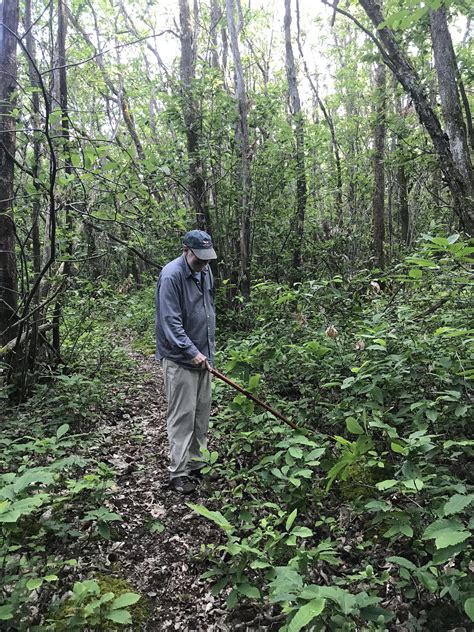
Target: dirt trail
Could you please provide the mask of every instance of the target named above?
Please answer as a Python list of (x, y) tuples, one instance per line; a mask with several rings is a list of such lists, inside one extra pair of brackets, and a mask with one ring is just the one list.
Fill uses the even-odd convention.
[[(164, 398), (161, 368), (153, 358), (131, 353), (139, 371), (147, 377), (142, 385), (130, 387), (124, 404), (109, 424), (102, 427), (103, 441), (97, 447), (97, 458), (110, 464), (119, 474), (109, 507), (120, 514), (123, 518), (109, 545), (103, 548), (102, 567), (96, 570), (126, 579), (143, 595), (149, 598), (153, 613), (144, 630), (158, 630), (223, 631), (248, 628), (230, 623), (221, 598), (212, 596), (209, 584), (198, 577), (206, 570), (206, 563), (194, 558), (201, 544), (217, 541), (223, 536), (213, 524), (199, 517), (187, 507), (186, 501), (205, 504), (210, 492), (209, 482), (203, 484), (190, 496), (182, 497), (169, 490), (167, 473), (168, 453), (166, 431), (166, 403)], [(152, 532), (152, 524), (160, 530), (164, 524), (162, 532)]]

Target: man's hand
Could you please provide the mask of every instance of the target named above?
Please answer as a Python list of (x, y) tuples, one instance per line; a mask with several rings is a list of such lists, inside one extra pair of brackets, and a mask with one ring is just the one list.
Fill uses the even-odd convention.
[(197, 366), (203, 369), (210, 369), (210, 365), (207, 357), (201, 353), (199, 352), (191, 361), (193, 365)]

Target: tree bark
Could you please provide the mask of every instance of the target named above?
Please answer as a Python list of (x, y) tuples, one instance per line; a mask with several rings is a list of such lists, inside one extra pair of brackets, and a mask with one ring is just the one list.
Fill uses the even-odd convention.
[(218, 39), (217, 35), (219, 23), (222, 16), (222, 12), (221, 8), (216, 0), (211, 0), (210, 11), (211, 24), (210, 25), (210, 35), (211, 57), (211, 65), (214, 69), (219, 70)]
[(448, 27), (445, 8), (442, 7), (434, 11), (430, 11), (431, 36), (440, 97), (443, 115), (449, 140), (449, 144), (454, 163), (465, 181), (471, 200), (474, 200), (474, 174), (470, 158), (467, 134), (463, 118), (461, 103), (458, 89), (457, 80), (459, 73), (450, 33)]
[(0, 17), (2, 24), (0, 28), (0, 347), (5, 344), (14, 337), (17, 317), (17, 277), (15, 247), (16, 236), (13, 209), (14, 187), (14, 159), (16, 147), (15, 120), (12, 111), (15, 106), (14, 92), (16, 88), (17, 66), (16, 54), (19, 13), (19, 0), (0, 0)]
[(375, 84), (376, 94), (375, 98), (376, 106), (376, 118), (374, 132), (374, 182), (373, 205), (373, 232), (374, 254), (375, 262), (378, 268), (384, 269), (385, 263), (384, 245), (385, 233), (385, 222), (384, 218), (385, 208), (385, 174), (384, 161), (386, 126), (385, 127), (386, 109), (386, 96), (385, 92), (386, 84), (385, 66), (379, 62), (376, 67), (375, 76)]
[(394, 32), (386, 26), (381, 27), (384, 17), (379, 5), (373, 0), (359, 0), (366, 13), (376, 28), (383, 47), (384, 60), (394, 73), (399, 81), (411, 97), (421, 122), (430, 136), (437, 154), (440, 166), (453, 198), (455, 212), (458, 216), (462, 227), (471, 235), (474, 230), (474, 203), (471, 196), (469, 184), (454, 162), (448, 139), (442, 128), (439, 120), (430, 105), (418, 75), (410, 63), (407, 56), (401, 48), (395, 37)]
[[(33, 256), (32, 263), (34, 276), (33, 283), (37, 281), (41, 268), (41, 256), (40, 221), (41, 203), (40, 199), (41, 189), (38, 181), (41, 165), (41, 150), (42, 142), (40, 132), (33, 131), (33, 159), (31, 165), (31, 170), (36, 193), (32, 203), (32, 224), (31, 235)], [(40, 87), (36, 69), (36, 59), (35, 44), (31, 28), (32, 22), (31, 0), (25, 0), (25, 14), (24, 23), (27, 34), (25, 40), (26, 49), (28, 53), (28, 73), (31, 86), (35, 89), (31, 96), (32, 106), (31, 126), (33, 130), (37, 127), (40, 116), (40, 103), (38, 91)], [(41, 309), (34, 312), (31, 329), (31, 333), (28, 344), (28, 367), (31, 373), (35, 365), (38, 347), (39, 335), (39, 329), (42, 317)], [(39, 285), (32, 300), (33, 307), (38, 307), (40, 300)], [(27, 381), (23, 378), (22, 382)]]
[(319, 94), (318, 87), (313, 80), (310, 73), (304, 56), (300, 38), (300, 21), (299, 0), (296, 1), (297, 22), (297, 39), (300, 56), (304, 67), (305, 73), (313, 92), (317, 104), (321, 110), (330, 132), (331, 138), (331, 144), (336, 170), (336, 194), (335, 198), (336, 214), (338, 220), (338, 224), (342, 227), (343, 221), (342, 194), (342, 174), (339, 147), (337, 140), (336, 132), (333, 120), (329, 112)]
[[(396, 197), (398, 220), (400, 228), (400, 239), (405, 245), (409, 245), (410, 241), (410, 217), (408, 199), (408, 178), (405, 167), (404, 161), (403, 138), (403, 127), (395, 133), (395, 140), (396, 162), (395, 169)], [(399, 120), (399, 124), (401, 127), (404, 116), (402, 104), (402, 98), (395, 96), (395, 108), (396, 114)]]
[(241, 186), (240, 199), (240, 224), (239, 247), (240, 254), (239, 271), (239, 282), (240, 290), (244, 298), (249, 298), (251, 285), (250, 278), (250, 202), (251, 180), (249, 156), (249, 144), (247, 96), (245, 86), (236, 25), (235, 20), (235, 13), (234, 0), (226, 0), (226, 8), (231, 48), (234, 60), (236, 92), (239, 115), (236, 139), (240, 155), (240, 182)]
[[(67, 62), (66, 55), (67, 16), (66, 7), (64, 0), (58, 0), (58, 26), (57, 35), (58, 57), (59, 97), (59, 103), (61, 111), (61, 153), (63, 157), (65, 165), (65, 173), (70, 176), (73, 172), (71, 158), (69, 126), (68, 97), (68, 91), (66, 67)], [(69, 275), (71, 267), (70, 259), (72, 256), (72, 228), (71, 208), (67, 199), (64, 206), (65, 214), (65, 219), (64, 224), (67, 232), (66, 241), (66, 252), (67, 256), (63, 269), (65, 275)], [(62, 310), (62, 306), (60, 298), (55, 304), (53, 312), (52, 343), (53, 350), (58, 358), (60, 357), (60, 347), (61, 343), (60, 334), (60, 325)]]
[(293, 264), (294, 272), (297, 276), (302, 266), (302, 250), (304, 239), (304, 230), (307, 190), (305, 170), (304, 143), (304, 123), (297, 81), (291, 37), (291, 0), (285, 0), (285, 14), (284, 21), (287, 81), (290, 99), (290, 109), (295, 125), (296, 155), (296, 210), (294, 224), (294, 229), (296, 236), (296, 242), (293, 254)]
[(211, 222), (207, 200), (203, 161), (200, 156), (200, 116), (199, 109), (194, 96), (195, 66), (196, 53), (195, 48), (195, 39), (191, 23), (190, 9), (188, 0), (179, 0), (180, 23), (181, 29), (180, 37), (181, 43), (180, 74), (183, 88), (182, 109), (186, 132), (188, 158), (189, 164), (189, 189), (190, 201), (195, 213), (196, 223), (199, 229), (211, 232)]

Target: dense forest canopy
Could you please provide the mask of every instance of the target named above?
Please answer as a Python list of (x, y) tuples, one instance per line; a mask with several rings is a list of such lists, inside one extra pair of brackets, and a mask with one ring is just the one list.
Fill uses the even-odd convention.
[(3, 2), (2, 71), (2, 276), (1, 341), (6, 349), (31, 346), (31, 362), (39, 343), (31, 343), (31, 330), (50, 325), (58, 339), (59, 303), (72, 284), (71, 277), (106, 276), (139, 280), (141, 272), (166, 260), (155, 253), (167, 251), (190, 224), (212, 231), (222, 257), (217, 271), (221, 280), (230, 280), (229, 295), (250, 296), (252, 278), (297, 279), (321, 273), (325, 266), (342, 274), (364, 265), (383, 267), (432, 225), (471, 232), (473, 182), (470, 155), (473, 139), (469, 88), (471, 76), (470, 8), (462, 3), (389, 3), (382, 9), (372, 2), (331, 8), (330, 4), (216, 2), (139, 3), (29, 3)]
[[(303, 429), (290, 440), (242, 397), (232, 400), (216, 385), (217, 417), (235, 432), (223, 469), (242, 499), (241, 513), (223, 491), (215, 513), (198, 504), (193, 508), (224, 531), (227, 543), (208, 552), (215, 569), (207, 575), (232, 610), (240, 598), (274, 604), (262, 620), (295, 632), (317, 618), (323, 629), (449, 629), (474, 618), (473, 585), (469, 569), (471, 523), (465, 512), (473, 499), (467, 469), (473, 446), (468, 434), (472, 331), (469, 317), (474, 225), (472, 4), (466, 0), (193, 0), (51, 0), (0, 0), (0, 413), (5, 422), (0, 519), (7, 535), (0, 557), (10, 574), (1, 586), (0, 618), (19, 630), (46, 620), (52, 595), (46, 576), (64, 579), (58, 569), (48, 573), (21, 529), (41, 507), (62, 495), (76, 502), (85, 489), (97, 500), (112, 475), (108, 468), (89, 473), (87, 462), (69, 460), (79, 444), (67, 432), (80, 432), (113, 406), (104, 395), (114, 383), (127, 383), (118, 346), (134, 344), (147, 355), (153, 351), (153, 284), (163, 265), (181, 252), (183, 233), (195, 227), (211, 233), (219, 259), (215, 265), (221, 364), (252, 391), (268, 397)], [(102, 619), (129, 624), (129, 612), (102, 604), (86, 614), (87, 600), (104, 594), (101, 583), (78, 586), (74, 606), (61, 617), (83, 628)], [(359, 553), (343, 564), (334, 539), (341, 502), (349, 508)], [(77, 523), (95, 526), (92, 539), (111, 537), (108, 513), (92, 514)], [(320, 590), (310, 568), (319, 564), (325, 573), (337, 567), (338, 581)], [(63, 467), (95, 477), (61, 491)], [(322, 539), (311, 552), (294, 546), (317, 532)], [(65, 535), (66, 528), (46, 519), (41, 532)], [(62, 464), (48, 471), (41, 454), (50, 454)], [(445, 628), (438, 622), (440, 605), (449, 598)], [(77, 524), (65, 538), (81, 538)], [(208, 455), (210, 468), (219, 466), (213, 453)], [(329, 515), (315, 519), (326, 503)], [(389, 576), (392, 588), (381, 595)]]

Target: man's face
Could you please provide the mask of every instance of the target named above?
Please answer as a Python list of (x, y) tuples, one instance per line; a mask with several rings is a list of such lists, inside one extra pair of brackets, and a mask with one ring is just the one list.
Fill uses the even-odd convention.
[(208, 262), (207, 260), (203, 260), (198, 258), (189, 248), (185, 248), (185, 255), (187, 262), (189, 266), (193, 272), (201, 272), (207, 264)]

